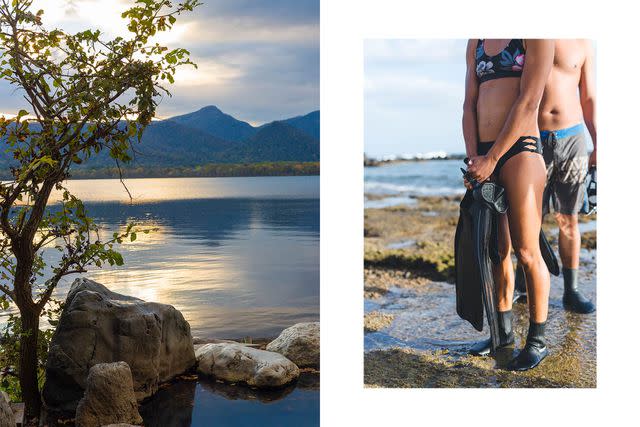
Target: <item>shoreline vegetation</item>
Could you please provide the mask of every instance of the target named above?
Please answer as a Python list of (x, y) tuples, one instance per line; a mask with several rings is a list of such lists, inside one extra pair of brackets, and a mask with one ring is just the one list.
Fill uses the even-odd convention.
[[(272, 176), (315, 176), (320, 174), (320, 162), (292, 162), (284, 161), (282, 162), (238, 163), (213, 163), (194, 166), (154, 167), (130, 167), (122, 168), (122, 178), (167, 178), (190, 177), (249, 177)], [(120, 172), (117, 167), (107, 167), (105, 168), (77, 168), (72, 170), (70, 179), (120, 179)], [(14, 179), (5, 173), (0, 174), (0, 179)]]

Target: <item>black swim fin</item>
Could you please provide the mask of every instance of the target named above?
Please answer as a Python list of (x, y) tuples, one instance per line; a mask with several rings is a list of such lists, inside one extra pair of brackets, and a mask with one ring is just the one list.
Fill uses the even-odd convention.
[(559, 276), (560, 270), (558, 260), (542, 229), (541, 228), (539, 238), (539, 244), (542, 256), (546, 264), (549, 271), (552, 275)]
[(475, 258), (473, 223), (472, 213), (470, 209), (473, 202), (473, 193), (469, 190), (465, 194), (460, 204), (460, 211), (458, 223), (456, 229), (454, 245), (455, 267), (456, 312), (463, 319), (469, 322), (477, 331), (482, 331), (484, 322), (484, 311), (481, 287), (478, 281), (479, 271)]
[[(492, 182), (478, 183), (472, 179), (466, 178), (473, 185), (473, 190), (467, 191), (460, 205), (460, 216), (456, 232), (455, 242), (456, 294), (456, 309), (461, 318), (469, 321), (478, 330), (483, 330), (483, 314), (486, 313), (491, 339), (491, 347), (494, 352), (499, 345), (499, 332), (496, 294), (492, 268), (497, 261), (497, 215), (507, 211), (506, 195), (503, 188)], [(462, 169), (463, 174), (467, 173)]]

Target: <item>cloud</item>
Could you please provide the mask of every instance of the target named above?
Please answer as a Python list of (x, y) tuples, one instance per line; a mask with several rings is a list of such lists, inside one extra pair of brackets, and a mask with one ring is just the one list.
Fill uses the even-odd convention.
[(464, 93), (465, 50), (466, 40), (366, 40), (365, 45), (365, 72), (364, 87), (365, 109), (365, 151), (370, 155), (379, 156), (388, 154), (413, 153), (442, 150), (456, 153), (463, 150), (460, 120)]
[(447, 63), (454, 63), (459, 61), (460, 50), (466, 46), (467, 40), (459, 39), (445, 39), (441, 40), (433, 39), (367, 39), (364, 43), (364, 54), (368, 65), (393, 64), (397, 65), (404, 64)]
[(442, 102), (451, 103), (461, 103), (464, 93), (464, 86), (462, 82), (434, 79), (427, 76), (414, 76), (410, 78), (403, 74), (394, 74), (375, 77), (366, 77), (365, 82), (365, 96), (371, 102), (381, 106), (398, 106), (402, 107), (417, 106), (428, 104), (433, 104), (433, 100), (437, 99), (440, 106)]
[(305, 44), (309, 45), (318, 43), (319, 37), (319, 22), (311, 23), (303, 23), (293, 22), (284, 24), (272, 22), (265, 23), (255, 17), (213, 17), (203, 20), (179, 23), (174, 28), (182, 33), (181, 41), (194, 45), (208, 45), (213, 41), (224, 44), (245, 43), (270, 44), (270, 43)]
[[(191, 51), (191, 58), (199, 65), (197, 70), (186, 67), (178, 71), (175, 84), (169, 88), (174, 97), (162, 99), (157, 115), (165, 117), (197, 110), (206, 105), (217, 105), (224, 111), (254, 123), (261, 123), (293, 115), (303, 114), (319, 108), (319, 0), (206, 0), (194, 12), (181, 15), (172, 31), (157, 36), (158, 41), (171, 47), (183, 47)], [(133, 4), (132, 0), (36, 0), (33, 7), (45, 9), (44, 21), (46, 26), (62, 28), (66, 31), (73, 32), (97, 27), (109, 37), (128, 35), (121, 13)], [(25, 107), (22, 97), (15, 97), (15, 90), (2, 81), (0, 85), (0, 111), (9, 111)]]

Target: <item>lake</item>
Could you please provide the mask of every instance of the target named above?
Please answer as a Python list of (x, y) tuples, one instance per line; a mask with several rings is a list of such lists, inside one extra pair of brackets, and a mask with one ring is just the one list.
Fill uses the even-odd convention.
[[(303, 177), (130, 179), (125, 181), (134, 198), (130, 200), (119, 180), (81, 180), (67, 182), (68, 188), (84, 201), (89, 214), (96, 219), (105, 238), (133, 221), (138, 227), (157, 229), (119, 247), (126, 263), (122, 267), (93, 268), (85, 275), (116, 292), (175, 306), (189, 321), (194, 338), (217, 338), (274, 337), (287, 327), (299, 322), (319, 321), (319, 176)], [(147, 426), (253, 426), (319, 426), (319, 374), (306, 372), (294, 383), (277, 390), (258, 390), (240, 385), (229, 385), (204, 377), (178, 379), (162, 387), (157, 394), (143, 403), (140, 410)], [(54, 296), (64, 300), (72, 278), (60, 284)], [(46, 249), (44, 257), (51, 263), (55, 263), (54, 250)]]
[[(85, 202), (89, 214), (95, 218), (104, 232), (104, 238), (132, 221), (143, 228), (158, 228), (150, 234), (139, 233), (137, 241), (124, 243), (120, 248), (126, 264), (121, 267), (93, 268), (86, 276), (103, 284), (114, 291), (146, 300), (170, 304), (180, 310), (189, 322), (195, 337), (216, 338), (270, 337), (294, 323), (319, 320), (319, 176), (297, 177), (199, 178), (131, 179), (125, 182), (133, 197), (133, 204), (118, 180), (80, 180), (67, 182), (68, 188)], [(64, 300), (73, 276), (59, 286), (54, 295)], [(52, 251), (46, 253), (47, 261), (55, 262)]]

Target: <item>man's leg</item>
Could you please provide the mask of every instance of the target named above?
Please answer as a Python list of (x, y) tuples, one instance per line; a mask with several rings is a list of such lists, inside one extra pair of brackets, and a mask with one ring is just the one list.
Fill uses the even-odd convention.
[(566, 138), (558, 142), (557, 153), (560, 159), (558, 167), (558, 181), (555, 185), (554, 202), (559, 230), (559, 248), (564, 284), (563, 305), (568, 310), (585, 314), (595, 311), (595, 305), (578, 290), (578, 279), (580, 247), (581, 240), (578, 224), (578, 212), (583, 204), (585, 188), (584, 184), (587, 173), (587, 155), (584, 135), (580, 134)]
[(559, 227), (559, 247), (564, 284), (564, 289), (563, 304), (568, 310), (585, 314), (595, 311), (595, 305), (578, 290), (578, 276), (579, 258), (581, 239), (578, 224), (578, 215), (574, 214), (570, 215), (557, 213), (556, 217)]
[(581, 240), (578, 224), (578, 214), (568, 214), (556, 213), (555, 215), (559, 228), (559, 252), (563, 268), (577, 269), (579, 265), (579, 255)]

